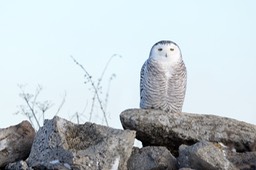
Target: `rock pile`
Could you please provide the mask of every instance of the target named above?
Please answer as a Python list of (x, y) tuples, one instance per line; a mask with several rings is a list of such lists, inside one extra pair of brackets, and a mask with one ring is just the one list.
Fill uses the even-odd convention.
[(167, 114), (161, 111), (157, 110), (130, 109), (121, 113), (120, 118), (124, 129), (136, 130), (136, 138), (142, 142), (144, 147), (147, 146), (157, 146), (166, 147), (176, 158), (176, 168), (178, 169), (185, 168), (215, 170), (234, 170), (238, 169), (249, 170), (256, 170), (256, 126), (254, 125), (228, 118), (211, 115), (204, 115), (187, 113), (173, 114)]
[[(84, 124), (75, 124), (59, 117), (55, 117), (50, 120), (46, 120), (43, 125), (36, 134), (29, 122), (25, 121), (20, 124), (3, 129), (0, 129), (0, 169), (13, 169), (30, 170), (53, 169), (70, 170), (68, 169), (103, 170), (185, 170), (194, 169), (199, 170), (203, 169), (216, 170), (235, 170), (239, 169), (246, 170), (256, 170), (256, 126), (254, 125), (232, 119), (210, 115), (204, 115), (184, 113), (176, 114), (167, 114), (161, 111), (155, 110), (130, 109), (121, 113), (120, 117), (124, 130), (116, 129), (87, 122)], [(143, 148), (138, 148), (133, 146), (135, 137), (143, 143)]]

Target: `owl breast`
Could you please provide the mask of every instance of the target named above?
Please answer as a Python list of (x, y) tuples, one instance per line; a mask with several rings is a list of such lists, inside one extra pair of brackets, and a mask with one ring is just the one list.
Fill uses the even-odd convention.
[(184, 100), (186, 88), (186, 69), (184, 64), (182, 61), (174, 65), (170, 65), (161, 63), (154, 60), (148, 59), (144, 64), (141, 70), (140, 93), (140, 107), (144, 109), (158, 109), (173, 113), (182, 112), (182, 107)]

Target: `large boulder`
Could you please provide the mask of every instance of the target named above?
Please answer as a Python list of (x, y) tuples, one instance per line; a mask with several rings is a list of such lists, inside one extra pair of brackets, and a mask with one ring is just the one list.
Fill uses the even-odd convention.
[(220, 148), (216, 146), (212, 143), (204, 141), (201, 141), (191, 146), (181, 145), (179, 149), (179, 153), (178, 162), (180, 168), (189, 168), (198, 169), (217, 170), (238, 170), (226, 157), (226, 155), (225, 151)]
[(99, 169), (103, 170), (116, 169), (125, 170), (127, 167), (127, 162), (131, 154), (135, 136), (135, 131), (115, 129), (87, 122), (84, 124), (74, 124), (69, 121), (55, 116), (52, 120), (46, 120), (43, 127), (40, 128), (37, 134), (28, 159), (28, 163), (29, 167), (52, 169), (74, 169), (83, 169), (90, 170)]
[(133, 109), (128, 109), (120, 114), (120, 118), (124, 129), (136, 130), (136, 138), (142, 142), (144, 146), (166, 146), (174, 155), (178, 156), (178, 149), (181, 144), (191, 145), (203, 140), (215, 142), (221, 142), (226, 145), (235, 149), (239, 152), (250, 151), (254, 148), (251, 147), (255, 144), (256, 136), (256, 126), (251, 124), (240, 121), (234, 119), (228, 118), (212, 115), (206, 115), (187, 113), (169, 114), (159, 110)]
[(148, 146), (140, 149), (135, 147), (134, 148), (131, 156), (128, 162), (128, 170), (153, 170), (151, 169), (160, 170), (176, 170), (177, 168), (177, 161), (176, 159), (170, 152), (166, 147), (162, 147), (152, 146), (153, 147)]
[(13, 162), (20, 160), (23, 160), (27, 158), (30, 152), (31, 147), (35, 136), (35, 131), (34, 129), (28, 121), (22, 121), (21, 123), (14, 126), (11, 126), (7, 128), (0, 129), (0, 169), (6, 165)]
[(228, 154), (227, 153), (227, 157), (229, 160), (231, 162), (238, 168), (241, 170), (256, 170), (256, 152), (246, 152), (242, 153), (232, 152)]

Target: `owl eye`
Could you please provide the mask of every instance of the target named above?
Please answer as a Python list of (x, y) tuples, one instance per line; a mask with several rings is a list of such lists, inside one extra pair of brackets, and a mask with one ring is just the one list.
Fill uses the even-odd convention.
[(170, 48), (170, 51), (174, 51), (174, 48)]
[(158, 51), (162, 51), (162, 48), (158, 48)]

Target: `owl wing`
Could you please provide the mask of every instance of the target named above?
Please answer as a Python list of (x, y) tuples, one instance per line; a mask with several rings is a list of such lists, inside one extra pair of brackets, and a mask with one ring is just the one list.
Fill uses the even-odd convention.
[(144, 86), (144, 80), (145, 72), (145, 68), (147, 64), (147, 60), (143, 65), (140, 72), (140, 107), (142, 107), (143, 96)]
[(162, 108), (161, 105), (162, 101), (165, 100), (165, 96), (167, 89), (166, 85), (167, 85), (164, 73), (159, 67), (157, 63), (155, 61), (148, 59), (143, 65), (141, 69), (140, 86), (140, 108), (146, 109), (153, 108), (158, 108), (156, 109)]
[(168, 81), (168, 95), (167, 100), (171, 108), (171, 112), (181, 112), (184, 101), (186, 90), (187, 77), (187, 73), (186, 68), (183, 62), (182, 62), (174, 68), (174, 71), (171, 77)]

